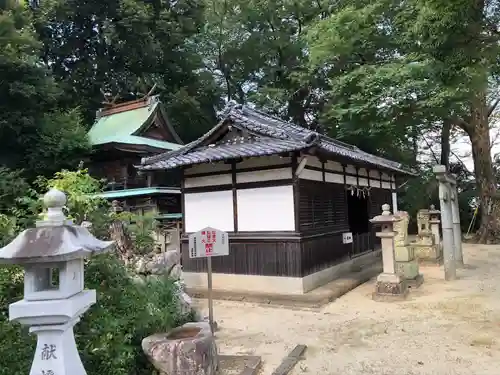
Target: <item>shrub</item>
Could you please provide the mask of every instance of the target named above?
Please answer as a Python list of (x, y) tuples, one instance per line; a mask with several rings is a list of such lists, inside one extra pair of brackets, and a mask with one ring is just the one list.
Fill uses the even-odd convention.
[(139, 214), (131, 212), (119, 212), (121, 213), (111, 215), (116, 219), (120, 220), (128, 224), (127, 225), (126, 229), (131, 236), (134, 242), (134, 250), (136, 254), (141, 255), (149, 253), (155, 249), (156, 243), (155, 239), (152, 236), (159, 226), (159, 222), (155, 218), (155, 214), (151, 213)]
[[(154, 371), (141, 351), (141, 340), (152, 333), (166, 331), (175, 326), (182, 324), (187, 318), (180, 315), (174, 295), (175, 288), (173, 282), (167, 279), (150, 279), (138, 281), (131, 278), (123, 264), (111, 254), (96, 256), (89, 260), (86, 266), (86, 288), (97, 290), (98, 302), (82, 317), (82, 321), (75, 326), (75, 335), (83, 363), (89, 375), (149, 375)], [(0, 368), (0, 375), (28, 373), (34, 353), (34, 338), (29, 337), (25, 329), (16, 324), (8, 322), (8, 304), (22, 298), (22, 272), (16, 267), (1, 267), (0, 272), (0, 300), (1, 304), (0, 327)]]
[(36, 342), (35, 338), (29, 335), (26, 327), (22, 327), (18, 324), (11, 323), (8, 319), (8, 308), (9, 304), (22, 298), (23, 292), (23, 271), (19, 267), (9, 266), (10, 267), (2, 266), (0, 269), (0, 343), (3, 343), (0, 347), (0, 375), (21, 374), (28, 374), (35, 351)]

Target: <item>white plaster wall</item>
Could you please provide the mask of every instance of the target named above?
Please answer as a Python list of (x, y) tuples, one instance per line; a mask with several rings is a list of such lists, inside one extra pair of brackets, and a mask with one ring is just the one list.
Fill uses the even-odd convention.
[(184, 187), (187, 188), (201, 187), (210, 186), (216, 186), (230, 184), (232, 183), (232, 177), (230, 173), (229, 174), (213, 175), (209, 176), (193, 177), (185, 177), (184, 182)]
[(341, 164), (341, 163), (333, 161), (327, 161), (325, 165), (325, 170), (336, 171), (343, 172), (343, 167)]
[(269, 170), (265, 170), (252, 172), (237, 172), (236, 179), (237, 183), (243, 183), (265, 181), (288, 179), (292, 179), (292, 169), (289, 167), (285, 168), (278, 168)]
[(368, 179), (366, 178), (360, 177), (358, 178), (359, 182), (359, 186), (369, 186)]
[(232, 190), (222, 191), (198, 193), (190, 193), (184, 194), (185, 204), (184, 202), (185, 229), (187, 233), (195, 232), (205, 227), (210, 226), (223, 231), (234, 231), (233, 207)]
[[(391, 189), (391, 183), (387, 182), (381, 185), (380, 180), (380, 172), (376, 170), (370, 170), (369, 172), (363, 168), (359, 168), (359, 177), (357, 178), (353, 176), (346, 176), (346, 185), (367, 186), (378, 188)], [(335, 183), (344, 184), (344, 178), (342, 173), (328, 172), (329, 171), (336, 170), (339, 172), (343, 172), (342, 166), (338, 163), (328, 161), (325, 165), (325, 181), (329, 183)], [(323, 181), (323, 177), (322, 172), (308, 169), (304, 169), (300, 174), (298, 178), (303, 179), (317, 181)], [(315, 157), (309, 155), (307, 165), (317, 167), (321, 167), (321, 162)], [(346, 173), (356, 173), (355, 168), (351, 165), (346, 167)], [(386, 175), (387, 180), (390, 175)], [(370, 181), (367, 180), (369, 175)], [(392, 183), (392, 187), (394, 187), (394, 183)]]
[(351, 165), (347, 165), (345, 171), (347, 172), (345, 173), (356, 174), (356, 169), (355, 167)]
[(275, 155), (270, 156), (265, 156), (245, 159), (235, 165), (237, 169), (248, 168), (252, 168), (264, 166), (275, 165), (287, 164), (291, 163), (291, 157), (282, 157)]
[(317, 181), (322, 181), (323, 179), (322, 172), (314, 170), (307, 169), (303, 169), (299, 175), (299, 178), (302, 179)]
[(238, 231), (291, 231), (295, 230), (294, 202), (293, 195), (293, 188), (290, 184), (286, 186), (270, 187), (250, 189), (237, 189), (237, 197)]
[(195, 165), (188, 168), (184, 171), (185, 175), (190, 175), (204, 173), (209, 173), (223, 171), (230, 171), (231, 169), (231, 165), (223, 162), (219, 162), (215, 163), (211, 163)]
[(344, 183), (344, 179), (343, 175), (334, 173), (326, 172), (325, 175), (325, 181), (331, 183), (335, 183), (342, 184)]
[(387, 190), (391, 189), (391, 183), (389, 182), (382, 181), (382, 188), (385, 189), (389, 189)]
[(349, 185), (355, 185), (356, 187), (357, 183), (357, 178), (352, 176), (346, 176), (346, 184)]
[(307, 161), (306, 165), (314, 167), (320, 168), (322, 167), (322, 163), (316, 156), (308, 155), (307, 156)]

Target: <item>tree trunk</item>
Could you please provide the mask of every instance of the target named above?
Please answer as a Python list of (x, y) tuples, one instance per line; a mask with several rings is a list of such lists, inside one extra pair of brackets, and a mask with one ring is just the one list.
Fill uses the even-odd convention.
[(111, 238), (115, 243), (115, 248), (118, 255), (122, 261), (127, 265), (133, 257), (134, 253), (134, 245), (127, 231), (123, 222), (119, 220), (114, 220), (111, 224), (109, 229)]
[(488, 109), (485, 96), (475, 100), (471, 113), (470, 125), (466, 129), (471, 141), (475, 175), (479, 201), (481, 206), (480, 228), (477, 233), (478, 243), (485, 243), (498, 242), (500, 239), (500, 202), (497, 197), (495, 176), (494, 176), (492, 159), (490, 149), (491, 149), (488, 118)]
[(443, 121), (443, 125), (441, 133), (441, 148), (440, 163), (441, 165), (445, 165), (448, 170), (449, 168), (450, 145), (451, 122), (452, 121), (450, 121), (446, 119)]

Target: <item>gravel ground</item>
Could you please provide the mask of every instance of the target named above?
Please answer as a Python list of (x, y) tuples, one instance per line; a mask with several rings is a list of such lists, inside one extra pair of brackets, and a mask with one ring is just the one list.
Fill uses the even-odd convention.
[(271, 374), (281, 361), (296, 344), (304, 344), (308, 346), (305, 357), (290, 374), (358, 375), (363, 374), (390, 375), (500, 375), (500, 294), (497, 287), (500, 283), (500, 246), (474, 245), (464, 245), (464, 257), (468, 267), (458, 271), (459, 280), (451, 282), (444, 282), (442, 268), (432, 267), (420, 268), (426, 280), (419, 289), (411, 292), (408, 301), (391, 303), (371, 301), (374, 280), (359, 287), (321, 309), (281, 308), (241, 302), (214, 301), (214, 314), (220, 328), (217, 334), (219, 348), (222, 354), (260, 355), (263, 360), (263, 375)]

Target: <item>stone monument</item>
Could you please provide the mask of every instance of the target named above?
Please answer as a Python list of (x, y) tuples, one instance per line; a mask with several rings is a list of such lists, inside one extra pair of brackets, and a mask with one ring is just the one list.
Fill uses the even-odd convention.
[(395, 215), (396, 218), (400, 218), (400, 220), (394, 222), (394, 230), (396, 234), (394, 242), (395, 248), (396, 273), (407, 281), (408, 287), (418, 288), (423, 282), (423, 277), (419, 272), (419, 265), (414, 253), (414, 247), (410, 246), (408, 239), (408, 232), (409, 216), (407, 212), (403, 211), (398, 211)]
[(441, 255), (440, 246), (437, 245), (435, 239), (435, 235), (432, 231), (431, 224), (431, 211), (427, 209), (420, 209), (417, 214), (417, 218), (418, 232), (416, 241), (410, 244), (413, 249), (416, 259), (421, 263), (428, 265), (441, 265)]
[(372, 224), (381, 226), (381, 231), (376, 233), (377, 237), (381, 238), (383, 265), (383, 272), (377, 278), (375, 290), (372, 296), (375, 301), (383, 301), (402, 300), (406, 298), (408, 294), (408, 286), (406, 280), (396, 273), (395, 246), (395, 240), (396, 234), (394, 231), (394, 224), (402, 219), (391, 214), (389, 205), (385, 203), (382, 207), (382, 214), (377, 216), (370, 220)]
[(30, 327), (30, 332), (37, 335), (37, 347), (29, 375), (85, 375), (86, 373), (78, 353), (72, 329), (86, 310), (96, 302), (96, 290), (84, 290), (84, 259), (91, 254), (104, 252), (113, 245), (113, 241), (99, 241), (86, 228), (75, 225), (65, 217), (62, 209), (66, 202), (66, 195), (52, 188), (43, 198), (48, 211), (44, 220), (36, 223), (36, 228), (28, 229), (19, 234), (12, 242), (0, 250), (0, 263), (21, 265), (25, 268), (24, 285), (24, 299), (9, 305), (9, 319)]

